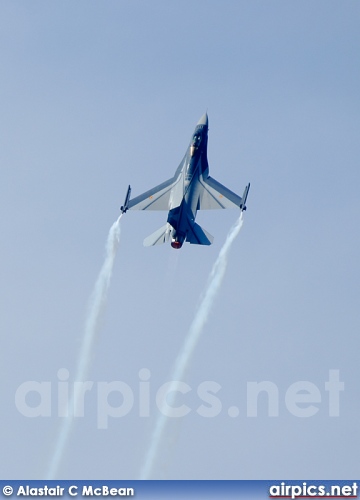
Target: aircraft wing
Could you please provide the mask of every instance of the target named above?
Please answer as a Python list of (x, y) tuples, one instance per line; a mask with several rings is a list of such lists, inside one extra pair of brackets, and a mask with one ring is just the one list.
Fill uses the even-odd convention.
[(171, 191), (173, 187), (177, 181), (172, 178), (161, 184), (130, 200), (128, 204), (128, 208), (134, 210), (169, 210), (169, 202)]
[(199, 200), (198, 209), (202, 210), (213, 209), (217, 209), (240, 208), (242, 203), (242, 198), (230, 190), (214, 179), (210, 177), (204, 178), (200, 177), (199, 181), (203, 188), (200, 193)]

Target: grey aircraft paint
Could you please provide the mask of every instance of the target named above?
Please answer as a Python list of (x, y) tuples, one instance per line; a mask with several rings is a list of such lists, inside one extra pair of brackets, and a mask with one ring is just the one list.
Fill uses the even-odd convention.
[(207, 157), (208, 127), (208, 117), (206, 112), (200, 119), (196, 126), (189, 145), (184, 157), (172, 178), (134, 198), (130, 199), (131, 189), (129, 185), (124, 204), (120, 209), (124, 214), (128, 209), (135, 210), (164, 210), (168, 211), (167, 223), (144, 240), (144, 246), (151, 246), (158, 245), (170, 240), (172, 248), (179, 249), (185, 241), (193, 244), (210, 245), (213, 241), (213, 237), (195, 222), (196, 215), (198, 210), (235, 208), (246, 209), (246, 201), (250, 185), (246, 186), (242, 198), (209, 176), (209, 169)]

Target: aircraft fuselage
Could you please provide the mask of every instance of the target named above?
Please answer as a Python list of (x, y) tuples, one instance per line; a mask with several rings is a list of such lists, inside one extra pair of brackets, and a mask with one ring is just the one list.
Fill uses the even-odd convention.
[(189, 222), (194, 223), (198, 208), (198, 201), (201, 188), (198, 176), (209, 171), (207, 156), (208, 126), (207, 115), (204, 115), (195, 128), (192, 138), (182, 162), (178, 168), (180, 177), (180, 181), (174, 185), (170, 198), (170, 208), (167, 221), (173, 228), (171, 239), (171, 247), (178, 249), (181, 247), (186, 238)]

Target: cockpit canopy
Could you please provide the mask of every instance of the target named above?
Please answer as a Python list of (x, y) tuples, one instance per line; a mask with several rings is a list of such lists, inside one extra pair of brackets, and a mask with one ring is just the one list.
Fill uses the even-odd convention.
[(198, 147), (199, 147), (201, 140), (201, 135), (196, 133), (195, 133), (192, 140), (192, 145), (197, 148)]
[(191, 157), (194, 156), (195, 153), (199, 146), (201, 142), (201, 134), (195, 133), (193, 136), (190, 148), (190, 153)]

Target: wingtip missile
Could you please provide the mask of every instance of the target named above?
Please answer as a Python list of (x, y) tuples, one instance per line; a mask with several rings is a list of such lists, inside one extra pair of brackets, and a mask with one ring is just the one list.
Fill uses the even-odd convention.
[(248, 194), (250, 187), (250, 182), (245, 188), (241, 201), (240, 208), (241, 211), (245, 211), (246, 209), (246, 202)]
[(124, 213), (128, 210), (129, 206), (128, 206), (130, 198), (131, 192), (131, 187), (129, 184), (127, 191), (124, 203), (124, 205), (120, 207), (121, 212)]

